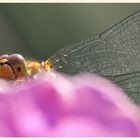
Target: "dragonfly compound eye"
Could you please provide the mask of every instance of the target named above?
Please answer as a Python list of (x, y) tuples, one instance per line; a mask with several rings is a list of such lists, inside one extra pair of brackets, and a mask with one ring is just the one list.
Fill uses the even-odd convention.
[(7, 58), (8, 62), (7, 62), (11, 67), (17, 79), (19, 78), (23, 78), (27, 76), (28, 72), (27, 71), (26, 62), (24, 58), (24, 57), (19, 54), (11, 54), (13, 55), (9, 55)]
[(16, 77), (11, 67), (7, 62), (9, 61), (5, 58), (0, 57), (0, 76), (1, 78), (10, 80), (14, 80)]

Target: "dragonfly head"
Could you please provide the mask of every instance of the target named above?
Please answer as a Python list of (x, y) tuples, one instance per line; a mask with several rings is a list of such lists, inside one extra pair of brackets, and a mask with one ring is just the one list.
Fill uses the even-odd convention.
[(23, 56), (19, 54), (12, 54), (10, 55), (4, 55), (0, 56), (0, 77), (4, 79), (12, 80), (19, 79), (26, 77), (28, 74), (26, 64), (26, 62)]

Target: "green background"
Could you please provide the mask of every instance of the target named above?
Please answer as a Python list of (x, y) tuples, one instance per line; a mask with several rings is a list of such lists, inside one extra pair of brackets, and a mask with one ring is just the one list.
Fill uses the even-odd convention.
[(89, 37), (93, 35), (97, 35), (129, 15), (138, 10), (140, 10), (140, 4), (94, 4), (96, 3), (90, 4), (66, 4), (58, 3), (60, 4), (55, 3), (53, 4), (49, 3), (41, 4), (2, 4), (1, 2), (0, 7), (0, 55), (7, 53), (19, 53), (28, 58), (31, 59), (45, 60), (52, 55), (61, 48), (78, 41)]

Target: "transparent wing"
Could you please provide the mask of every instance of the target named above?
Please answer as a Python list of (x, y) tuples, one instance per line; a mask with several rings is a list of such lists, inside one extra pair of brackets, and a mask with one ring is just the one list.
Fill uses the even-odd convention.
[[(58, 71), (70, 74), (76, 74), (82, 72), (87, 72), (96, 73), (102, 76), (108, 77), (118, 84), (120, 86), (125, 90), (126, 90), (128, 94), (132, 94), (132, 92), (134, 96), (139, 94), (140, 82), (140, 73), (139, 75), (140, 69), (140, 10), (121, 21), (111, 28), (100, 34), (99, 36), (90, 38), (71, 45), (64, 48), (57, 52), (55, 55), (48, 59), (48, 63), (52, 63), (52, 68), (58, 70)], [(122, 79), (126, 79), (122, 81)]]
[(125, 74), (119, 75), (112, 77), (114, 76), (107, 76), (107, 78), (111, 80), (124, 90), (127, 95), (131, 98), (134, 103), (135, 101), (135, 103), (140, 105), (140, 71), (136, 72)]

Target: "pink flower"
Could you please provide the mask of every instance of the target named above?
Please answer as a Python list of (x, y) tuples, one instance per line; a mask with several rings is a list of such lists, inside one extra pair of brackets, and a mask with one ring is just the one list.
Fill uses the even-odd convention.
[(53, 75), (49, 73), (40, 73), (42, 74), (37, 74), (35, 79), (29, 78), (27, 81), (19, 83), (17, 82), (8, 82), (1, 79), (0, 92), (0, 136), (54, 136), (70, 136), (68, 137), (77, 136), (94, 136), (98, 137), (119, 136), (140, 136), (140, 108), (131, 102), (130, 100), (122, 90), (107, 80), (102, 78), (95, 75), (87, 74), (83, 74), (72, 77), (67, 76), (56, 73)]

